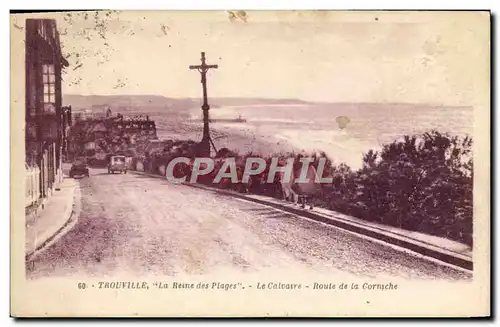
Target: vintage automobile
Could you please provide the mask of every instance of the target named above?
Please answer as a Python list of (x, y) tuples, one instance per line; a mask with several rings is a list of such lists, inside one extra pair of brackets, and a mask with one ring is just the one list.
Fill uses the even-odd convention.
[(127, 174), (127, 168), (126, 157), (121, 155), (114, 155), (109, 157), (108, 169), (108, 173), (113, 173), (118, 172)]
[(89, 169), (87, 163), (85, 159), (76, 159), (72, 164), (69, 173), (70, 178), (81, 177), (85, 177), (83, 176), (89, 177)]

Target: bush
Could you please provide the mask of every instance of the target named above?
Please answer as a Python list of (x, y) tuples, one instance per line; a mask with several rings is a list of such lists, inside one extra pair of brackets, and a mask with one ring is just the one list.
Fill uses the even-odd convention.
[(461, 138), (433, 131), (419, 136), (407, 137), (384, 146), (380, 152), (370, 151), (363, 156), (363, 169), (348, 175), (349, 184), (347, 193), (352, 203), (359, 203), (365, 216), (382, 223), (407, 229), (445, 237), (472, 245), (472, 155), (472, 139), (468, 137)]
[[(325, 153), (313, 154), (316, 159), (323, 157), (327, 159), (323, 177), (333, 177), (333, 183), (322, 185), (320, 193), (313, 200), (314, 205), (321, 206), (360, 218), (406, 229), (448, 238), (472, 245), (473, 205), (472, 191), (473, 177), (472, 142), (470, 137), (462, 138), (434, 131), (414, 136), (406, 136), (402, 139), (383, 146), (379, 153), (370, 149), (363, 157), (363, 167), (355, 172), (346, 164), (334, 165)], [(279, 182), (270, 185), (262, 182), (267, 179), (267, 170), (258, 176), (252, 177), (250, 185), (244, 186), (230, 183), (210, 184), (214, 186), (235, 189), (258, 194), (280, 197)], [(146, 165), (150, 164), (150, 170), (155, 173), (158, 164), (167, 164), (174, 157), (180, 155), (192, 155), (195, 151), (196, 143), (192, 141), (176, 141), (171, 144), (180, 148), (173, 156), (167, 146), (162, 153), (146, 157)], [(246, 157), (256, 155), (251, 153), (240, 155), (235, 151), (224, 148), (217, 153), (216, 158), (235, 157), (239, 168)], [(264, 159), (269, 165), (272, 156), (282, 159), (293, 157), (298, 159), (299, 154), (291, 153), (278, 153)], [(318, 160), (313, 163), (317, 168)]]
[[(363, 157), (363, 167), (357, 171), (353, 171), (349, 166), (342, 164), (336, 166), (328, 159), (324, 174), (333, 178), (332, 185), (322, 185), (321, 193), (314, 200), (314, 204), (360, 218), (406, 229), (444, 237), (472, 245), (473, 211), (472, 185), (473, 180), (472, 140), (469, 136), (461, 138), (434, 130), (420, 135), (406, 136), (402, 139), (383, 146), (380, 152), (368, 151)], [(276, 155), (281, 158), (298, 157), (293, 152)], [(322, 153), (315, 157), (328, 157)]]

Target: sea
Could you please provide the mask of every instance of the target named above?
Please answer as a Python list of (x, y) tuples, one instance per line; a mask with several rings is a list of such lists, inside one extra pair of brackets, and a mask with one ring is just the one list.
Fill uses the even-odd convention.
[[(345, 163), (355, 170), (362, 166), (362, 155), (371, 149), (378, 150), (384, 145), (401, 138), (405, 135), (419, 134), (433, 129), (459, 136), (473, 135), (473, 108), (465, 106), (458, 107), (418, 104), (362, 103), (309, 104), (283, 104), (232, 106), (210, 108), (210, 118), (234, 119), (240, 117), (247, 121), (240, 123), (212, 123), (213, 128), (233, 129), (238, 132), (244, 131), (265, 137), (288, 143), (298, 149), (306, 151), (325, 151), (337, 164)], [(191, 124), (200, 124), (201, 112), (200, 108), (192, 108), (189, 112)], [(161, 119), (157, 125), (160, 136), (163, 129)]]

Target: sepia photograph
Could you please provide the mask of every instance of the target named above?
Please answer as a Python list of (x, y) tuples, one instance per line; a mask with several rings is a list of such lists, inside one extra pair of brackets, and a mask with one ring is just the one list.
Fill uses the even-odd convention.
[(254, 316), (485, 316), (489, 314), (490, 261), (490, 12), (484, 11), (186, 11), (93, 10), (10, 14), (11, 60), (11, 315), (20, 317), (91, 316)]

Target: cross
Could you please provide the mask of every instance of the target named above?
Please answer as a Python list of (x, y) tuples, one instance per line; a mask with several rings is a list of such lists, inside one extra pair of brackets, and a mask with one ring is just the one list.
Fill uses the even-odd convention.
[(203, 137), (200, 146), (200, 154), (210, 156), (210, 142), (216, 151), (212, 139), (211, 141), (209, 130), (209, 107), (207, 99), (207, 95), (206, 74), (210, 68), (217, 69), (219, 65), (207, 65), (206, 63), (205, 52), (201, 52), (201, 65), (190, 65), (188, 69), (194, 70), (198, 70), (201, 75), (201, 80), (203, 91), (203, 102), (202, 106), (203, 114)]

